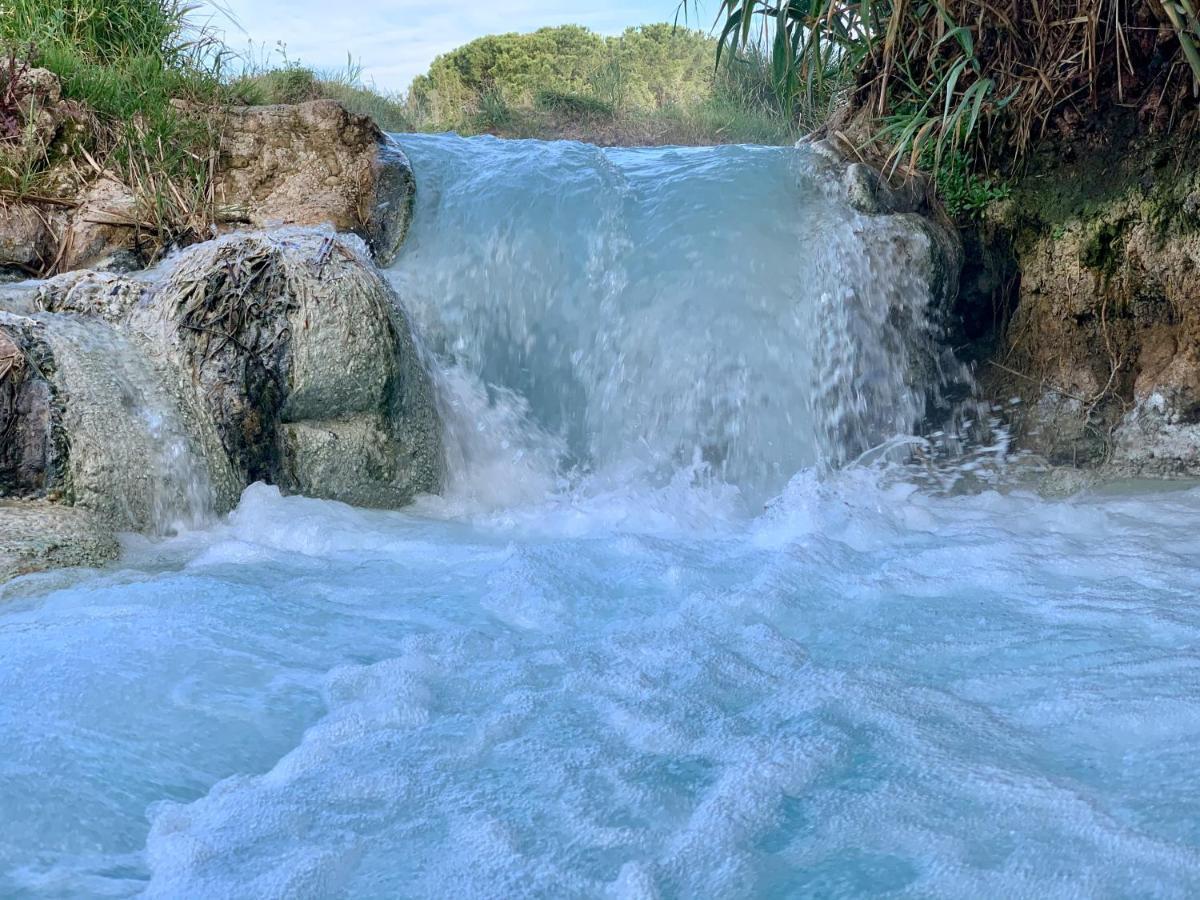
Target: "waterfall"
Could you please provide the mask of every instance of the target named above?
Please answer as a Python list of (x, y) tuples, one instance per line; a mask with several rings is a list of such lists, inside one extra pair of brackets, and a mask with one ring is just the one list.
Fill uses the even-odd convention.
[[(496, 432), (492, 444), (528, 465), (529, 448), (558, 447), (560, 470), (661, 479), (692, 465), (760, 500), (773, 494), (798, 470), (839, 465), (897, 434), (910, 434), (925, 414), (926, 389), (914, 376), (914, 356), (930, 345), (930, 245), (925, 233), (897, 216), (864, 216), (831, 190), (819, 159), (805, 149), (756, 147), (604, 149), (582, 144), (398, 135), (413, 162), (419, 185), (416, 219), (408, 243), (390, 273), (394, 286), (443, 366), (443, 390), (452, 433), (456, 414), (469, 416), (464, 432), (477, 446), (460, 451), (459, 467), (481, 464), (488, 430)], [(464, 385), (488, 399), (463, 401)], [(515, 420), (524, 419), (524, 440), (514, 439)]]
[[(122, 560), (102, 569), (30, 573), (0, 587), (0, 897), (884, 897), (1200, 897), (1200, 805), (1194, 785), (1200, 742), (1200, 490), (1112, 489), (1049, 500), (1014, 478), (1000, 490), (925, 490), (947, 466), (860, 464), (937, 442), (954, 368), (939, 349), (938, 234), (906, 214), (869, 215), (847, 201), (848, 174), (811, 150), (750, 148), (605, 150), (579, 145), (402, 135), (417, 172), (419, 203), (408, 241), (388, 274), (410, 316), (401, 315), (360, 241), (289, 229), (200, 245), (164, 275), (89, 282), (39, 309), (28, 285), (0, 316), (7, 361), (22, 352), (23, 380), (0, 383), (0, 413), (38, 403), (74, 446), (42, 457), (67, 466), (75, 500), (117, 522), (188, 523), (233, 487), (243, 492), (229, 515), (170, 537), (125, 537)], [(178, 329), (180, 306), (233, 323), (226, 270), (251, 270), (257, 328), (212, 345)], [(362, 485), (418, 499), (405, 509), (352, 506)], [(437, 479), (397, 482), (406, 447), (415, 472), (450, 471), (444, 494), (427, 493)], [(223, 471), (231, 436), (245, 458), (279, 465)], [(242, 391), (248, 373), (288, 395)], [(303, 294), (281, 296), (279, 275), (302, 280)], [(251, 483), (262, 472), (294, 473), (279, 486)], [(31, 516), (68, 507), (21, 499)], [(282, 411), (259, 431), (264, 396)]]

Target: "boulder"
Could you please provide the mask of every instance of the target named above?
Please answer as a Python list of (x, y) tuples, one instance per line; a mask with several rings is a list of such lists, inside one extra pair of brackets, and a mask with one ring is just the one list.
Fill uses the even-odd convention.
[(228, 109), (224, 126), (220, 161), (215, 182), (215, 194), (222, 221), (261, 228), (282, 225), (332, 225), (336, 230), (355, 232), (368, 241), (376, 259), (384, 265), (391, 261), (404, 238), (412, 213), (413, 181), (411, 168), (403, 152), (369, 117), (353, 114), (333, 100), (319, 100), (293, 105), (260, 106)]
[(1188, 339), (1173, 329), (1161, 328), (1156, 339), (1149, 335), (1144, 339), (1138, 363), (1140, 371), (1134, 386), (1134, 403), (1114, 432), (1113, 464), (1135, 474), (1163, 477), (1200, 474), (1200, 340)]
[(66, 455), (64, 435), (58, 425), (55, 392), (49, 377), (53, 370), (52, 356), (42, 337), (39, 325), (34, 320), (0, 312), (0, 495), (13, 498), (57, 496), (63, 483), (62, 463)]
[[(334, 101), (320, 100), (296, 105), (233, 107), (223, 111), (220, 159), (211, 183), (217, 212), (213, 233), (291, 225), (306, 226), (330, 225), (337, 231), (356, 233), (367, 241), (377, 262), (389, 264), (404, 239), (412, 214), (414, 187), (412, 171), (404, 152), (367, 117), (353, 114)], [(145, 218), (135, 192), (108, 172), (95, 179), (91, 165), (77, 164), (78, 144), (87, 131), (88, 115), (79, 104), (63, 99), (58, 77), (46, 70), (21, 67), (16, 76), (16, 94), (27, 121), (11, 118), (9, 135), (0, 134), (0, 167), (17, 172), (37, 172), (38, 190), (32, 199), (0, 201), (0, 274), (16, 271), (27, 275), (83, 269), (123, 271), (138, 269), (147, 262), (138, 242), (139, 223)], [(211, 110), (196, 111), (180, 102), (180, 114), (214, 115)]]
[(35, 205), (23, 203), (4, 203), (0, 200), (0, 269), (14, 269), (29, 275), (44, 270), (55, 257), (57, 242), (52, 225), (53, 218), (51, 213)]
[(19, 111), (15, 121), (9, 122), (9, 133), (0, 136), (6, 138), (1, 151), (6, 166), (17, 172), (48, 166), (67, 154), (87, 130), (87, 117), (82, 107), (73, 101), (63, 99), (58, 77), (47, 69), (30, 67), (17, 62), (13, 84), (7, 84), (10, 74), (6, 71), (0, 73), (0, 90), (11, 91), (14, 108)]
[(293, 492), (375, 507), (397, 507), (440, 487), (442, 471), (441, 433), (429, 374), (399, 302), (372, 262), (363, 240), (328, 229), (289, 229), (231, 235), (181, 251), (156, 270), (129, 275), (82, 271), (0, 289), (0, 499), (57, 500), (88, 512), (112, 529), (163, 533), (231, 508), (245, 485), (262, 480)]
[[(35, 310), (29, 315), (0, 311), (0, 331), (6, 344), (15, 349), (18, 362), (0, 390), (13, 401), (5, 403), (6, 432), (0, 446), (0, 497), (57, 500), (87, 510), (115, 529), (163, 533), (179, 524), (198, 525), (220, 506), (229, 507), (239, 491), (221, 457), (210, 450), (219, 445), (170, 362), (124, 322), (76, 313), (88, 307), (87, 278), (77, 274), (40, 285), (25, 285), (25, 293), (33, 293)], [(19, 294), (15, 289), (0, 296), (0, 304), (10, 305)], [(127, 297), (141, 294), (141, 286), (121, 285)], [(98, 275), (93, 277), (111, 291), (113, 276)], [(29, 302), (17, 306), (29, 312)]]
[(197, 386), (232, 464), (244, 483), (263, 480), (296, 492), (363, 505), (389, 507), (406, 504), (417, 493), (437, 490), (441, 479), (441, 440), (430, 378), (405, 315), (361, 240), (324, 229), (284, 229), (272, 232), (233, 235), (191, 248), (179, 256), (151, 305), (155, 315), (171, 329), (182, 367)]
[(99, 566), (117, 557), (120, 547), (110, 528), (96, 516), (85, 510), (42, 501), (24, 502), (0, 500), (0, 585), (14, 577), (54, 568), (81, 566)]
[(138, 202), (132, 191), (124, 184), (109, 176), (103, 176), (90, 185), (80, 199), (80, 204), (71, 216), (60, 250), (58, 268), (61, 272), (88, 268), (97, 269), (130, 270), (140, 268), (142, 261), (136, 250), (137, 227), (140, 219)]
[(958, 417), (958, 397), (972, 385), (969, 371), (948, 352), (945, 338), (964, 256), (958, 231), (932, 206), (926, 184), (913, 180), (893, 185), (879, 170), (855, 160), (853, 149), (840, 140), (809, 138), (796, 144), (815, 185), (840, 207), (856, 238), (850, 249), (830, 241), (826, 252), (834, 255), (834, 265), (842, 274), (844, 294), (838, 303), (821, 304), (819, 329), (832, 343), (853, 346), (857, 352), (827, 368), (837, 376), (823, 381), (821, 401), (827, 407), (821, 417), (830, 432), (824, 441), (827, 461), (840, 465), (914, 427), (928, 431), (944, 430), (944, 424)]
[[(35, 176), (38, 195), (51, 194), (61, 198), (72, 197), (79, 185), (78, 168), (67, 161), (87, 129), (87, 116), (79, 104), (63, 99), (58, 77), (46, 69), (31, 68), (16, 62), (15, 76), (6, 69), (0, 73), (0, 91), (11, 91), (16, 115), (0, 124), (8, 126), (8, 133), (0, 126), (0, 169), (21, 178)], [(72, 202), (28, 202), (10, 198), (0, 198), (0, 271), (15, 271), (28, 275), (49, 270), (57, 260), (61, 238), (65, 231)]]
[(63, 400), (56, 382), (55, 356), (46, 340), (45, 326), (35, 318), (37, 308), (36, 289), (25, 284), (0, 291), (0, 584), (18, 576), (54, 568), (100, 565), (118, 556), (120, 547), (113, 533), (113, 524), (95, 512), (65, 503), (71, 482), (69, 469), (70, 447), (63, 421)]

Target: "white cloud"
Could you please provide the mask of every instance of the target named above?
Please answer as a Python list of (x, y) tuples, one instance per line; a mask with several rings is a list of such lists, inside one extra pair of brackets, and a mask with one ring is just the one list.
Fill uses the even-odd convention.
[(469, 0), (455, 4), (449, 0), (435, 4), (422, 0), (343, 0), (340, 4), (326, 0), (216, 0), (233, 14), (242, 30), (225, 24), (227, 42), (236, 49), (251, 44), (272, 51), (278, 41), (286, 44), (288, 57), (318, 68), (341, 68), (349, 55), (363, 67), (365, 78), (388, 90), (401, 91), (438, 55), (480, 36), (493, 33), (534, 30), (539, 27), (569, 23), (583, 24), (602, 33), (617, 33), (632, 25), (673, 20), (679, 0), (591, 0), (587, 2), (564, 0)]

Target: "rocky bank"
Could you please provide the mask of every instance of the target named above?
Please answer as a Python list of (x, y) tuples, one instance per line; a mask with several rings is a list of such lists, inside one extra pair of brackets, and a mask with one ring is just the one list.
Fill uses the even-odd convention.
[(1109, 122), (1086, 140), (1057, 145), (1014, 184), (1011, 197), (990, 207), (979, 225), (966, 230), (966, 264), (959, 304), (968, 351), (976, 356), (980, 386), (1006, 415), (1019, 447), (1044, 456), (1052, 464), (1103, 469), (1118, 476), (1200, 476), (1200, 144), (1192, 127), (1181, 127), (1170, 134), (1146, 132), (1125, 118)]
[[(413, 198), (413, 174), (402, 152), (370, 122), (328, 102), (230, 110), (213, 189), (220, 215), (214, 239), (180, 249), (146, 271), (138, 243), (137, 200), (108, 174), (90, 180), (73, 203), (11, 202), (0, 213), (0, 267), (10, 269), (9, 285), (0, 284), (0, 581), (41, 568), (100, 563), (116, 555), (116, 531), (162, 533), (230, 510), (245, 485), (262, 480), (292, 492), (368, 506), (397, 507), (441, 486), (443, 453), (431, 379), (403, 307), (376, 266), (394, 256), (407, 231)], [(28, 75), (40, 95), (47, 137), (59, 141), (74, 111), (58, 97), (56, 83), (36, 70)], [(43, 280), (13, 281), (13, 272), (57, 273)]]
[[(367, 117), (352, 114), (334, 101), (320, 100), (294, 105), (227, 108), (218, 112), (180, 110), (180, 114), (209, 116), (220, 133), (220, 147), (211, 178), (212, 236), (237, 230), (292, 225), (328, 225), (363, 237), (380, 263), (389, 263), (403, 240), (411, 217), (413, 176), (401, 150)], [(38, 189), (25, 195), (0, 195), (0, 278), (43, 276), (86, 268), (119, 271), (141, 268), (162, 245), (154, 233), (153, 198), (140, 196), (81, 150), (80, 134), (90, 126), (86, 109), (63, 97), (57, 77), (46, 69), (20, 69), (13, 88), (15, 106), (28, 112), (20, 137), (0, 144), (5, 169), (16, 172), (37, 170)]]

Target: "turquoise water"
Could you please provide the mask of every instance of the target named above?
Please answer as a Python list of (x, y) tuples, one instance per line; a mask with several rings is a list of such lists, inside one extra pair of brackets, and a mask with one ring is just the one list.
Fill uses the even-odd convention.
[[(400, 512), (365, 511), (252, 486), (229, 519), (158, 542), (129, 537), (123, 562), (101, 572), (34, 575), (5, 587), (0, 612), (0, 896), (303, 897), (1188, 897), (1200, 893), (1200, 607), (1200, 489), (1110, 491), (1051, 501), (998, 477), (994, 488), (957, 496), (916, 486), (904, 467), (824, 469), (838, 441), (868, 443), (899, 423), (845, 403), (891, 390), (902, 419), (925, 401), (904, 393), (904, 351), (861, 343), (872, 300), (857, 272), (837, 273), (869, 226), (819, 193), (790, 151), (621, 151), (408, 138), (423, 190), (411, 246), (392, 274), (437, 359), (453, 469), (447, 493)], [(660, 241), (646, 239), (660, 214), (678, 225), (685, 193), (704, 222), (718, 203), (737, 228), (768, 232), (757, 287), (655, 254), (685, 233), (660, 222)], [(841, 283), (860, 307), (837, 319), (857, 341), (849, 364), (806, 331)], [(605, 191), (582, 188), (570, 204), (555, 192), (560, 176), (624, 190), (620, 209), (580, 239)], [(739, 206), (728, 184), (745, 153), (775, 181), (754, 203)], [(824, 224), (829, 257), (797, 260), (795, 209)], [(723, 323), (702, 342), (675, 323), (687, 296)], [(738, 322), (725, 288), (763, 313)], [(593, 247), (614, 273), (585, 278)], [(474, 219), (467, 202), (485, 196), (496, 218)], [(697, 243), (724, 240), (715, 224)]]

